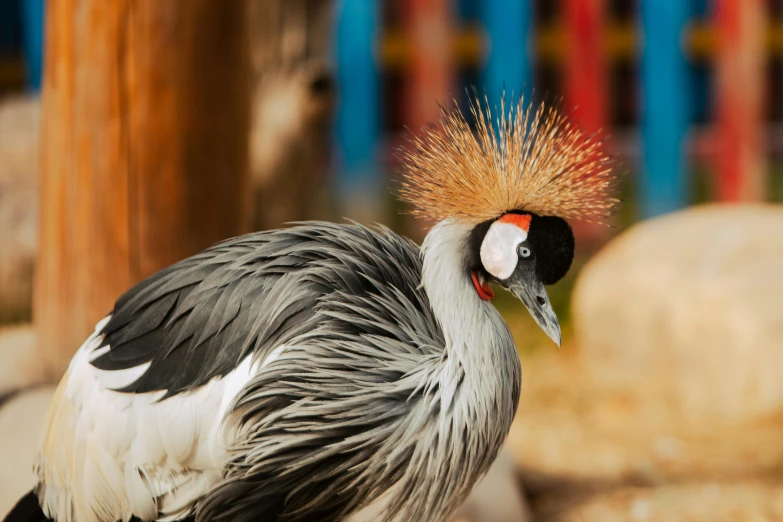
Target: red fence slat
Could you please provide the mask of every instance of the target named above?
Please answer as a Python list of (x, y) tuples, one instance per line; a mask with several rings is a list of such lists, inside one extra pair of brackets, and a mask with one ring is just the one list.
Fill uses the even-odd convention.
[(421, 126), (438, 120), (439, 111), (437, 103), (448, 103), (453, 95), (452, 90), (452, 58), (451, 54), (453, 18), (450, 8), (451, 4), (450, 0), (406, 0), (406, 25), (405, 32), (410, 36), (412, 52), (412, 60), (407, 90), (405, 115), (406, 123), (412, 130), (418, 131)]
[(718, 199), (725, 201), (763, 200), (766, 191), (765, 179), (763, 122), (765, 49), (765, 25), (764, 0), (716, 0), (716, 21), (718, 34), (717, 73), (717, 135)]

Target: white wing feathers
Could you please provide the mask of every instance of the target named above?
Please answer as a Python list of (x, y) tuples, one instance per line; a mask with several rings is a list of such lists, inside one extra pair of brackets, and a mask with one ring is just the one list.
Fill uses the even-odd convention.
[(106, 520), (127, 520), (133, 515), (145, 520), (174, 520), (185, 516), (193, 510), (196, 500), (220, 479), (233, 429), (222, 422), (234, 398), (248, 381), (255, 369), (247, 357), (234, 371), (191, 392), (183, 392), (158, 403), (164, 392), (137, 394), (112, 391), (134, 381), (147, 370), (148, 364), (122, 371), (101, 371), (92, 366), (90, 361), (104, 352), (108, 347), (96, 351), (103, 340), (98, 334), (109, 317), (97, 324), (96, 331), (82, 346), (74, 357), (54, 396), (44, 427), (36, 469), (39, 483), (38, 494), (45, 514), (59, 522), (100, 522)]

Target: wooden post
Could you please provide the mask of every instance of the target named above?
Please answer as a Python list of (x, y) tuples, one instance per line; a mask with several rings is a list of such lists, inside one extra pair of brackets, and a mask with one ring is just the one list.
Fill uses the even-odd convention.
[(763, 0), (718, 0), (716, 6), (716, 16), (718, 35), (718, 50), (716, 58), (717, 72), (718, 158), (718, 198), (723, 201), (762, 200), (766, 193), (763, 124), (765, 53), (765, 17)]
[(39, 334), (40, 350), (51, 378), (59, 376), (76, 350), (120, 294), (138, 280), (221, 239), (247, 230), (250, 191), (248, 185), (249, 62), (244, 1), (180, 0), (149, 0), (106, 2), (99, 0), (59, 0), (47, 2), (43, 105), (40, 242), (34, 300), (34, 317)]
[(690, 3), (680, 0), (642, 0), (640, 4), (643, 36), (641, 69), (643, 101), (642, 126), (644, 168), (639, 184), (642, 215), (647, 217), (675, 210), (685, 205), (687, 200), (687, 186), (685, 152), (685, 138), (689, 122), (689, 91), (687, 63), (683, 48), (685, 39), (683, 35), (689, 16)]

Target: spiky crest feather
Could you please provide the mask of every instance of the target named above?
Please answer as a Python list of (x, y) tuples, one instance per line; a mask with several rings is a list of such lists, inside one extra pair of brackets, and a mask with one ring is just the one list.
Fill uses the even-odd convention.
[(422, 135), (409, 138), (410, 146), (402, 152), (403, 168), (401, 197), (413, 206), (412, 214), (438, 221), (448, 218), (474, 224), (495, 218), (511, 210), (526, 210), (537, 214), (582, 219), (599, 222), (610, 215), (619, 200), (611, 196), (615, 180), (609, 161), (599, 140), (586, 134), (557, 110), (542, 103), (535, 108), (526, 104), (523, 96), (507, 110), (504, 96), (501, 102), (499, 114), (494, 117), (485, 96), (483, 104), (475, 94), (470, 101), (470, 112), (476, 123), (475, 133), (455, 102), (449, 107), (441, 107), (440, 126), (431, 124)]

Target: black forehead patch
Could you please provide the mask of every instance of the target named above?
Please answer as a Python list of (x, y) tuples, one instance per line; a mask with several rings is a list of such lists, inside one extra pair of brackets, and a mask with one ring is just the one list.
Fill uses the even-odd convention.
[(539, 216), (531, 213), (532, 217), (527, 242), (531, 244), (536, 256), (536, 270), (542, 282), (547, 285), (553, 284), (563, 278), (569, 270), (573, 260), (575, 247), (575, 241), (572, 229), (566, 220), (555, 216)]

